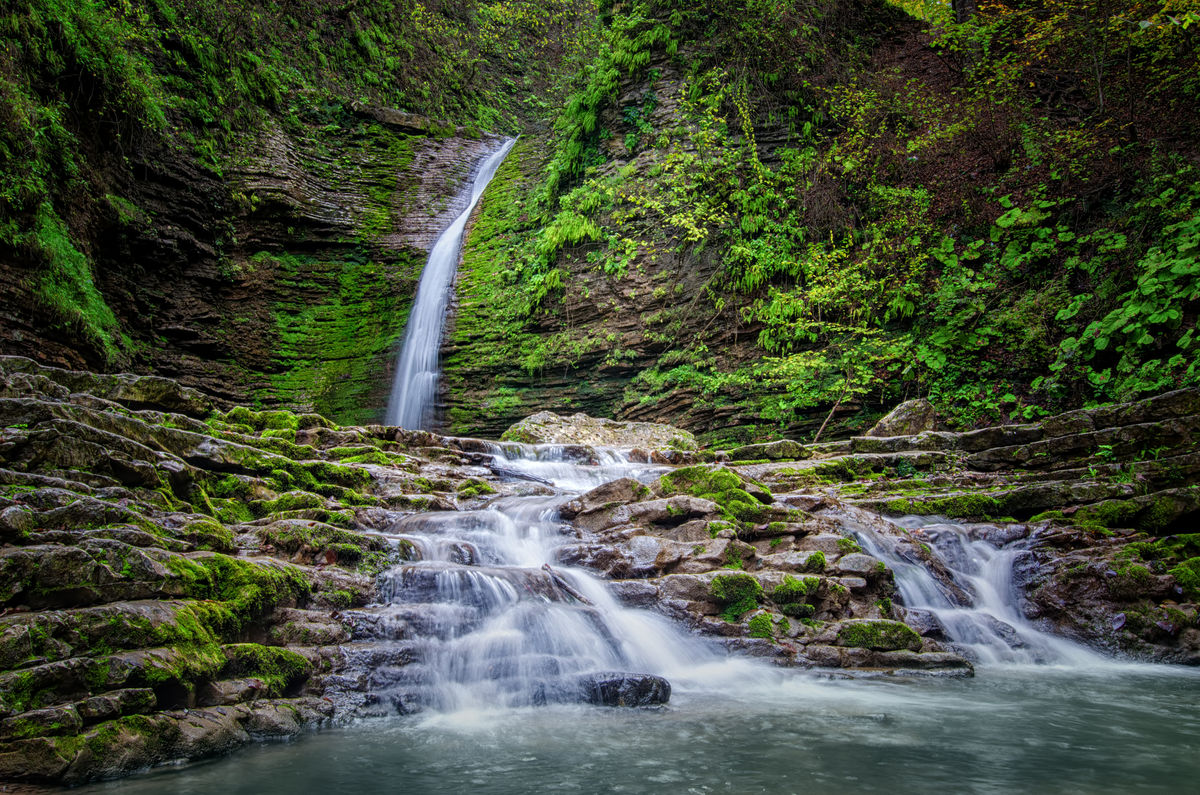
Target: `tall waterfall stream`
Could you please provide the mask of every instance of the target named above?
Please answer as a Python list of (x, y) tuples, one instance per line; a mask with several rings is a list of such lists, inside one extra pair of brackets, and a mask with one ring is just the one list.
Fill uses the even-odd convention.
[(474, 176), (470, 189), (468, 204), (436, 241), (427, 260), (409, 316), (394, 377), (393, 387), (385, 415), (388, 424), (411, 429), (428, 428), (433, 418), (439, 379), (438, 355), (452, 286), (457, 268), (466, 223), (488, 184), (515, 143), (515, 139), (508, 141), (497, 151), (484, 160)]
[[(572, 533), (556, 509), (574, 496), (622, 476), (650, 481), (663, 470), (631, 462), (618, 450), (597, 450), (601, 462), (573, 460), (566, 447), (504, 444), (489, 449), (500, 469), (531, 485), (524, 496), (500, 496), (478, 511), (417, 513), (391, 529), (391, 543), (417, 550), (412, 559), (380, 575), (381, 603), (349, 613), (356, 637), (343, 648), (352, 669), (334, 681), (328, 695), (365, 718), (285, 744), (258, 746), (232, 759), (90, 787), (84, 791), (204, 793), (387, 792), (848, 792), (1177, 792), (1200, 775), (1200, 710), (1195, 709), (1199, 678), (1194, 670), (1115, 662), (1027, 624), (1014, 602), (1012, 543), (991, 544), (969, 526), (908, 517), (897, 523), (922, 534), (973, 603), (962, 607), (924, 567), (905, 558), (892, 538), (846, 516), (842, 527), (893, 569), (904, 608), (939, 623), (948, 642), (977, 663), (974, 678), (893, 677), (785, 670), (735, 656), (653, 612), (623, 607), (599, 578), (557, 563), (554, 550)], [(472, 209), (511, 145), (511, 141), (478, 168), (468, 206), (434, 246), (412, 311), (387, 415), (389, 423), (417, 429), (430, 423), (437, 389), (437, 350), (463, 229)], [(670, 703), (652, 710), (595, 707), (598, 684), (625, 678), (653, 688), (669, 681)]]

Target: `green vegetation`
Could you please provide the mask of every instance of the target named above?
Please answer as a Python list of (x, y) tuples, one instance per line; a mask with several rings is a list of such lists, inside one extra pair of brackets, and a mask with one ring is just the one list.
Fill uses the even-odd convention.
[[(937, 77), (922, 67), (921, 24), (888, 6), (782, 3), (759, 9), (721, 3), (696, 8), (671, 0), (642, 0), (612, 7), (602, 48), (556, 123), (553, 155), (510, 172), (505, 190), (520, 202), (479, 230), (473, 245), (504, 266), (488, 276), (482, 263), (467, 268), (503, 298), (473, 293), (473, 314), (504, 317), (505, 349), (527, 372), (503, 384), (515, 396), (537, 391), (543, 373), (572, 373), (589, 382), (598, 412), (649, 411), (661, 403), (712, 443), (779, 432), (798, 436), (862, 428), (879, 408), (914, 394), (929, 395), (943, 416), (962, 426), (1032, 418), (1069, 407), (1130, 398), (1200, 382), (1195, 331), (1200, 202), (1194, 147), (1175, 144), (1196, 138), (1198, 12), (1190, 1), (1163, 8), (1126, 3), (1106, 10), (1107, 25), (1088, 26), (1086, 6), (1055, 1), (1042, 12), (993, 3), (961, 24), (934, 13), (928, 33), (942, 65)], [(474, 378), (473, 360), (493, 353), (474, 325), (450, 370), (457, 384)], [(642, 332), (615, 340), (571, 318), (598, 314), (604, 324), (636, 315)], [(456, 427), (467, 430), (480, 415), (461, 406)], [(577, 402), (580, 393), (554, 386), (550, 397)], [(899, 3), (924, 15), (933, 4)], [(584, 365), (612, 373), (597, 379)]]
[(749, 636), (753, 638), (773, 639), (775, 630), (775, 623), (772, 617), (769, 613), (762, 612), (752, 616), (748, 622)]
[(756, 578), (751, 575), (743, 573), (719, 574), (710, 581), (710, 595), (719, 603), (725, 606), (721, 616), (727, 622), (736, 622), (742, 615), (756, 607), (764, 594), (763, 588)]
[(290, 649), (264, 646), (252, 643), (239, 643), (223, 647), (225, 659), (224, 675), (231, 677), (254, 677), (260, 679), (265, 685), (263, 696), (278, 696), (286, 694), (290, 688), (308, 678), (311, 673), (311, 666), (307, 659)]
[[(1165, 573), (1173, 576), (1187, 598), (1193, 600), (1200, 600), (1200, 534), (1176, 534), (1165, 538), (1128, 543), (1120, 552), (1122, 559), (1118, 569), (1122, 582), (1133, 580), (1130, 585), (1136, 587), (1141, 580), (1148, 579), (1151, 570), (1159, 574)], [(1146, 571), (1146, 575), (1140, 576), (1140, 572), (1129, 573), (1135, 569)]]
[(803, 619), (812, 616), (815, 611), (815, 606), (807, 602), (811, 597), (815, 597), (822, 581), (816, 577), (807, 577), (800, 579), (790, 575), (785, 575), (783, 582), (771, 591), (770, 598), (778, 605), (781, 612), (786, 616)]
[(844, 622), (839, 628), (837, 638), (839, 645), (863, 648), (880, 651), (889, 651), (903, 649), (919, 652), (922, 642), (920, 636), (905, 624), (896, 621), (881, 619), (859, 620)]
[[(683, 493), (715, 502), (720, 508), (723, 515), (732, 521), (751, 523), (760, 522), (770, 514), (769, 507), (745, 490), (743, 481), (734, 471), (724, 468), (699, 465), (677, 469), (659, 479), (658, 486), (664, 495)], [(763, 487), (754, 484), (758, 489)]]

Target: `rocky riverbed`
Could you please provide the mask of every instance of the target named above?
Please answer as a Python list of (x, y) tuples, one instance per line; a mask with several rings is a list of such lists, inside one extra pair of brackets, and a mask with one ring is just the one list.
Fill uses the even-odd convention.
[[(118, 775), (159, 763), (222, 753), (256, 738), (286, 736), (358, 714), (369, 701), (333, 698), (361, 662), (363, 608), (379, 601), (382, 575), (421, 554), (394, 531), (415, 514), (475, 511), (496, 500), (553, 489), (508, 468), (492, 443), (383, 426), (339, 427), (318, 415), (238, 408), (222, 412), (204, 395), (165, 378), (91, 374), (44, 367), (17, 356), (0, 360), (0, 780), (71, 783)], [(561, 507), (559, 562), (596, 571), (622, 602), (664, 614), (695, 633), (717, 639), (731, 650), (791, 666), (970, 674), (971, 662), (932, 622), (899, 604), (892, 569), (860, 548), (851, 529), (868, 526), (953, 591), (958, 587), (928, 543), (928, 531), (905, 529), (882, 514), (955, 516), (995, 545), (1020, 548), (1017, 584), (1026, 618), (1111, 652), (1149, 661), (1200, 663), (1196, 600), (1200, 569), (1196, 441), (1200, 393), (1192, 389), (1129, 405), (1077, 412), (1036, 423), (955, 434), (928, 430), (808, 446), (787, 440), (726, 451), (696, 450), (686, 434), (656, 426), (643, 438), (586, 417), (576, 421), (592, 436), (565, 451), (584, 463), (599, 456), (597, 445), (620, 443), (631, 459), (661, 464), (664, 472), (648, 482), (622, 478), (581, 494)], [(571, 439), (570, 420), (543, 418), (513, 431), (525, 443)]]

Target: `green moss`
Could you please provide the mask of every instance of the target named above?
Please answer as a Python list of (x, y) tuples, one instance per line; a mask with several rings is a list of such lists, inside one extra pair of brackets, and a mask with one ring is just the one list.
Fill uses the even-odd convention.
[(751, 617), (748, 623), (750, 637), (757, 638), (770, 639), (774, 639), (774, 622), (769, 613), (759, 613)]
[(899, 498), (886, 501), (884, 508), (886, 513), (893, 514), (940, 515), (953, 518), (982, 519), (1002, 515), (1002, 503), (995, 497), (983, 494), (962, 494), (953, 496), (919, 499)]
[(262, 431), (262, 438), (267, 439), (280, 439), (294, 444), (296, 439), (296, 433), (295, 429), (287, 428), (271, 429)]
[(1136, 503), (1125, 500), (1109, 500), (1081, 507), (1073, 516), (1074, 523), (1084, 527), (1114, 528), (1119, 527), (1131, 527), (1135, 524), (1134, 520), (1140, 511)]
[(252, 521), (254, 517), (246, 503), (236, 499), (212, 499), (213, 517), (225, 525), (242, 523)]
[(741, 573), (737, 574), (723, 574), (715, 576), (710, 583), (710, 595), (719, 603), (726, 606), (721, 617), (727, 621), (734, 622), (742, 615), (757, 606), (764, 593), (761, 585), (756, 578), (748, 574)]
[(862, 548), (854, 539), (844, 537), (837, 540), (837, 546), (840, 553), (844, 555), (862, 552)]
[(264, 646), (252, 643), (239, 643), (223, 647), (223, 676), (231, 678), (238, 677), (254, 677), (260, 679), (266, 687), (266, 694), (273, 697), (283, 695), (310, 676), (313, 668), (306, 658), (287, 648)]
[(457, 492), (458, 496), (465, 499), (483, 495), (487, 495), (496, 493), (495, 489), (485, 481), (474, 478), (470, 478), (459, 486)]
[(770, 597), (776, 604), (781, 605), (805, 601), (809, 595), (815, 594), (820, 584), (820, 579), (816, 577), (807, 577), (803, 579), (799, 579), (791, 575), (785, 575), (783, 582), (772, 590)]
[(283, 603), (305, 603), (311, 595), (312, 587), (305, 574), (298, 568), (284, 564), (268, 563), (256, 563), (219, 554), (210, 554), (196, 557), (171, 556), (164, 562), (167, 568), (179, 577), (188, 596), (219, 601), (239, 620), (247, 620)]
[(772, 514), (770, 508), (748, 493), (743, 487), (743, 480), (735, 473), (727, 468), (698, 465), (678, 469), (661, 477), (658, 482), (659, 491), (665, 495), (683, 493), (713, 501), (719, 506), (723, 515), (732, 520), (754, 524), (762, 522)]
[(257, 517), (263, 517), (283, 512), (311, 509), (320, 509), (326, 506), (325, 499), (317, 495), (302, 491), (292, 491), (279, 495), (275, 500), (257, 500), (249, 503), (249, 508), (252, 514)]
[(806, 558), (804, 565), (804, 570), (809, 571), (820, 572), (824, 571), (827, 565), (827, 561), (823, 552), (819, 551), (815, 551)]
[(354, 594), (346, 590), (324, 591), (321, 596), (326, 603), (333, 608), (341, 610), (350, 608), (355, 603)]
[(100, 353), (106, 362), (116, 359), (124, 342), (119, 332), (118, 321), (94, 283), (91, 264), (86, 256), (77, 248), (65, 223), (56, 213), (52, 204), (47, 202), (40, 205), (35, 215), (33, 229), (22, 240), (42, 261), (42, 268), (35, 278), (35, 296), (61, 326), (77, 333)]
[(839, 627), (837, 641), (839, 645), (882, 651), (905, 649), (919, 652), (922, 642), (920, 636), (913, 630), (903, 623), (884, 619), (845, 622)]
[(1111, 595), (1119, 599), (1136, 599), (1143, 596), (1153, 581), (1153, 573), (1145, 566), (1125, 560), (1116, 562), (1114, 566), (1114, 575), (1106, 580), (1106, 585)]
[[(390, 250), (384, 259), (364, 240), (363, 245), (331, 255), (317, 256), (263, 252), (252, 258), (255, 268), (273, 272), (283, 289), (274, 307), (271, 386), (258, 396), (294, 404), (305, 404), (343, 424), (362, 425), (381, 420), (378, 373), (385, 369), (402, 334), (424, 257), (414, 253)], [(374, 146), (372, 210), (362, 218), (364, 239), (381, 233), (395, 211), (392, 200), (395, 183), (411, 155), (406, 149), (397, 158), (390, 143), (404, 146), (409, 139), (380, 134), (381, 146)]]

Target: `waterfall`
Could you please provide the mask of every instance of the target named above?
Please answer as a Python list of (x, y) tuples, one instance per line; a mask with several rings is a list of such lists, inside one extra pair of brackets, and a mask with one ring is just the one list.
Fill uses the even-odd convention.
[(927, 567), (909, 559), (903, 552), (897, 535), (878, 532), (883, 525), (868, 524), (848, 515), (839, 518), (867, 552), (885, 561), (895, 574), (897, 589), (910, 616), (924, 614), (934, 621), (958, 651), (979, 664), (1048, 664), (1091, 666), (1111, 662), (1073, 641), (1038, 630), (1017, 609), (1018, 598), (1014, 580), (1014, 564), (1021, 550), (1016, 547), (1018, 542), (996, 526), (958, 523), (935, 517), (913, 516), (892, 520), (895, 524), (912, 532), (914, 540), (921, 540), (944, 565), (959, 593), (967, 598), (968, 604), (957, 603)]
[(401, 519), (389, 532), (395, 543), (417, 549), (416, 559), (380, 574), (381, 604), (348, 614), (358, 627), (355, 638), (368, 643), (345, 647), (353, 668), (363, 672), (334, 686), (349, 703), (367, 696), (361, 714), (405, 713), (427, 709), (458, 713), (560, 702), (597, 701), (590, 689), (595, 682), (616, 683), (648, 696), (646, 703), (660, 703), (672, 688), (711, 690), (735, 679), (745, 682), (757, 667), (747, 660), (731, 659), (712, 642), (689, 636), (662, 615), (621, 606), (602, 581), (585, 571), (557, 564), (555, 549), (575, 534), (558, 516), (558, 507), (576, 495), (622, 476), (651, 481), (666, 468), (629, 462), (620, 451), (587, 448), (593, 454), (581, 460), (579, 446), (493, 444), (488, 447), (498, 467), (528, 485), (527, 494), (499, 497), (478, 510), (419, 513)]
[(470, 188), (470, 199), (466, 208), (438, 238), (423, 269), (415, 299), (408, 319), (386, 414), (385, 423), (411, 429), (425, 429), (432, 424), (439, 377), (438, 356), (452, 284), (459, 258), (465, 225), (478, 200), (516, 141), (512, 138), (482, 162)]

